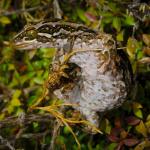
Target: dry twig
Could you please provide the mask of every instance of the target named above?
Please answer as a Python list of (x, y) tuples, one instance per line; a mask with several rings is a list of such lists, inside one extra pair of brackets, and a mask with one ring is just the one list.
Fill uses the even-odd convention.
[(0, 16), (10, 16), (14, 14), (21, 14), (25, 12), (31, 12), (39, 10), (48, 8), (50, 5), (51, 4), (46, 4), (48, 5), (39, 6), (28, 8), (15, 10), (13, 11), (5, 11), (0, 14)]
[(33, 122), (35, 121), (37, 122), (41, 122), (45, 123), (52, 122), (54, 117), (53, 117), (49, 114), (41, 114), (43, 115), (37, 114), (29, 114), (31, 115), (26, 115), (24, 116), (22, 121), (20, 121), (20, 118), (15, 116), (11, 117), (8, 117), (3, 120), (0, 121), (0, 128), (11, 127), (11, 126), (15, 126), (19, 125), (23, 123), (25, 127), (27, 125), (28, 125)]

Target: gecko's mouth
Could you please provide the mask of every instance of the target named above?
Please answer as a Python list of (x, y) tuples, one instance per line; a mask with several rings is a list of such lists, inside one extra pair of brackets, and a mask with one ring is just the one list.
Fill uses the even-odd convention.
[(36, 41), (34, 40), (30, 41), (18, 42), (13, 42), (13, 44), (12, 44), (15, 49), (26, 50), (31, 49), (35, 49), (36, 47)]
[(20, 49), (25, 48), (29, 47), (30, 44), (28, 43), (16, 43), (12, 45), (17, 49), (19, 49), (22, 48)]

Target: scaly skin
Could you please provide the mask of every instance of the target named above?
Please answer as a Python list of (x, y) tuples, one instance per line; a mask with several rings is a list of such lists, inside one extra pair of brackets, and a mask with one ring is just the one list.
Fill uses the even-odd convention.
[[(21, 50), (30, 49), (49, 47), (53, 47), (57, 49), (57, 51), (53, 61), (52, 66), (53, 73), (49, 77), (48, 83), (50, 88), (58, 98), (63, 99), (70, 102), (77, 103), (79, 107), (75, 106), (73, 108), (81, 112), (86, 119), (92, 123), (97, 127), (99, 126), (99, 121), (98, 117), (97, 112), (101, 112), (109, 110), (120, 106), (127, 98), (132, 81), (132, 71), (130, 70), (131, 66), (127, 65), (128, 59), (116, 50), (114, 41), (110, 35), (104, 33), (100, 33), (92, 30), (83, 25), (72, 23), (60, 21), (51, 22), (47, 21), (43, 21), (37, 24), (28, 26), (23, 29), (13, 40), (15, 47)], [(65, 70), (69, 69), (71, 64), (75, 64), (77, 66), (67, 71)], [(80, 68), (79, 71), (73, 71), (77, 68)], [(64, 77), (67, 81), (61, 81)], [(76, 77), (72, 76), (75, 72)], [(68, 65), (68, 69), (64, 68)]]

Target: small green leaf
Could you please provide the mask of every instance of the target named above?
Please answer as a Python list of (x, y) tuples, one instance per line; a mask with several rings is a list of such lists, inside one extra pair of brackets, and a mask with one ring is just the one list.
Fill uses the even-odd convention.
[(141, 119), (143, 118), (143, 114), (141, 108), (143, 108), (143, 107), (140, 103), (134, 102), (133, 105), (133, 109), (134, 115)]
[(138, 61), (139, 59), (143, 58), (144, 55), (142, 51), (140, 51), (142, 50), (138, 51), (137, 56)]
[(145, 146), (145, 141), (142, 142), (135, 147), (134, 150), (144, 150)]
[(16, 107), (20, 106), (21, 104), (20, 99), (19, 101), (19, 97), (21, 94), (21, 90), (16, 90), (13, 95), (13, 97), (9, 104), (7, 108), (8, 112), (8, 113), (12, 113)]
[(102, 23), (108, 24), (112, 22), (113, 20), (113, 18), (111, 17), (105, 17), (102, 19)]
[(111, 130), (111, 125), (108, 119), (105, 119), (106, 123), (105, 133), (110, 134)]
[(138, 124), (135, 128), (137, 132), (141, 134), (145, 137), (147, 137), (147, 130), (143, 122), (144, 121), (140, 121), (139, 126)]
[(32, 80), (37, 84), (38, 84), (42, 85), (44, 82), (44, 81), (43, 77), (42, 77), (38, 76), (40, 77), (36, 77)]
[(112, 18), (113, 16), (113, 14), (109, 12), (103, 12), (100, 14), (104, 17), (107, 17)]
[(83, 22), (87, 22), (88, 20), (86, 16), (85, 17), (85, 12), (81, 9), (78, 8), (77, 11), (77, 13), (79, 17)]
[(9, 0), (1, 0), (1, 4), (0, 2), (1, 8), (2, 8), (6, 10), (9, 9), (10, 5), (11, 5), (11, 1)]
[(70, 131), (68, 127), (66, 125), (64, 128), (64, 133), (66, 134), (70, 134)]
[(131, 26), (135, 25), (135, 22), (133, 16), (130, 15), (130, 16), (127, 15), (124, 21), (125, 24), (129, 26)]
[(114, 18), (113, 19), (112, 26), (119, 32), (121, 28), (121, 22), (120, 18), (116, 17)]
[(11, 21), (8, 17), (4, 16), (0, 17), (0, 23), (4, 24), (5, 25), (12, 23), (11, 22)]
[(27, 104), (28, 102), (28, 106), (32, 106), (36, 101), (38, 98), (38, 96), (32, 96), (28, 99)]
[(124, 30), (123, 30), (117, 34), (117, 41), (123, 41), (124, 40), (123, 35), (124, 37)]
[(133, 105), (133, 109), (139, 109), (144, 107), (139, 103), (137, 102), (134, 102)]
[(150, 129), (150, 120), (145, 123), (145, 124), (148, 129)]
[(127, 52), (130, 57), (133, 58), (135, 57), (136, 51), (138, 48), (138, 41), (136, 39), (132, 38), (129, 37), (128, 41), (127, 42)]
[[(150, 147), (150, 141), (146, 139), (146, 140), (141, 142), (140, 144), (137, 145), (137, 146), (134, 148), (134, 150), (146, 150), (145, 148), (149, 148)], [(149, 150), (147, 149), (147, 150)]]
[(117, 146), (117, 143), (111, 143), (107, 148), (107, 150), (115, 150)]
[(149, 113), (146, 119), (148, 121), (150, 121), (150, 115)]
[(56, 142), (60, 144), (64, 144), (65, 142), (65, 138), (63, 136), (59, 136), (56, 138)]
[(43, 53), (43, 57), (46, 58), (51, 58), (55, 55), (56, 49), (54, 48), (42, 48), (39, 50)]
[(0, 120), (3, 120), (5, 116), (5, 111), (3, 114), (1, 111), (0, 116)]
[(21, 90), (16, 90), (14, 94), (13, 93), (13, 98), (18, 98), (21, 94)]
[(136, 116), (141, 119), (143, 118), (143, 114), (141, 110), (142, 109), (134, 109), (133, 111), (135, 116)]
[(146, 45), (150, 47), (150, 34), (144, 34), (142, 35), (143, 41)]
[(33, 122), (33, 128), (37, 128), (39, 125), (39, 123), (37, 122)]

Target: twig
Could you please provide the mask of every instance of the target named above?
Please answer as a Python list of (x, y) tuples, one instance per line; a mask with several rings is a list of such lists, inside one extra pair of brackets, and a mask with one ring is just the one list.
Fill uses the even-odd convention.
[(62, 19), (63, 12), (62, 11), (59, 5), (59, 4), (58, 0), (54, 0), (53, 2), (54, 12), (54, 17), (60, 19)]
[(54, 123), (54, 129), (53, 130), (51, 143), (49, 149), (50, 150), (54, 150), (55, 146), (55, 142), (56, 138), (58, 135), (58, 131), (61, 125), (61, 124), (57, 119)]
[(138, 61), (139, 64), (150, 64), (150, 57), (145, 57), (139, 60)]
[(26, 139), (31, 138), (37, 139), (42, 137), (50, 133), (50, 130), (46, 130), (45, 132), (39, 133), (26, 133), (21, 135), (20, 137), (23, 138), (28, 138)]
[(7, 147), (11, 150), (15, 150), (15, 148), (5, 139), (0, 135), (0, 143), (6, 146)]
[(0, 14), (0, 16), (9, 16), (15, 14), (20, 14), (24, 12), (30, 12), (40, 9), (45, 9), (49, 7), (50, 5), (49, 3), (48, 5), (38, 6), (30, 8), (24, 9), (20, 9), (13, 11), (6, 11)]
[(32, 114), (30, 115), (24, 115), (26, 116), (22, 117), (22, 120), (20, 121), (21, 118), (19, 117), (20, 118), (16, 117), (8, 117), (5, 119), (0, 121), (0, 128), (10, 127), (11, 126), (15, 126), (19, 125), (23, 123), (25, 125), (23, 126), (28, 125), (31, 123), (35, 121), (40, 122), (48, 122), (46, 123), (51, 122), (53, 121), (53, 117), (49, 114), (45, 114), (41, 115), (37, 114)]

